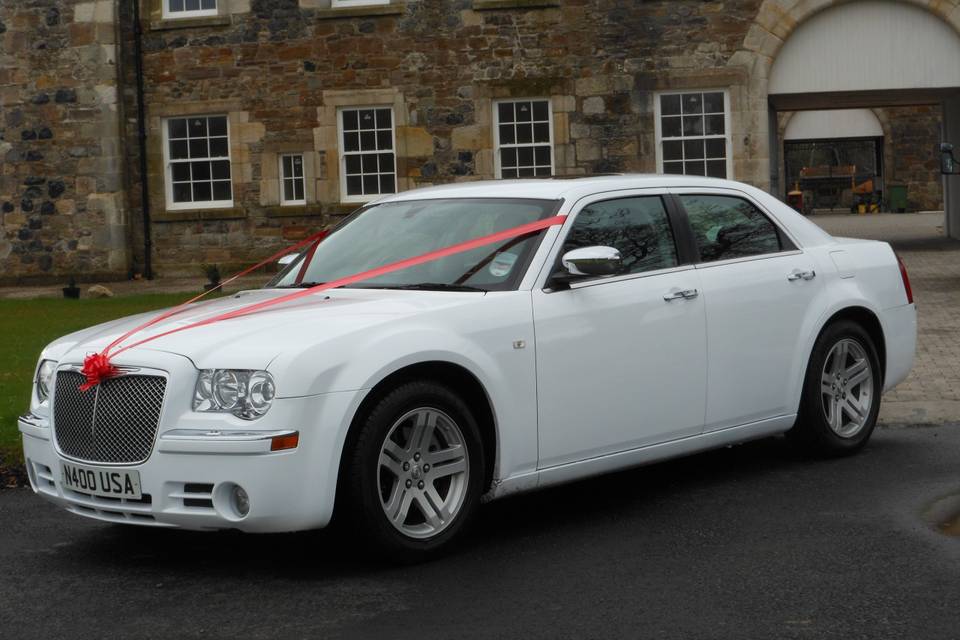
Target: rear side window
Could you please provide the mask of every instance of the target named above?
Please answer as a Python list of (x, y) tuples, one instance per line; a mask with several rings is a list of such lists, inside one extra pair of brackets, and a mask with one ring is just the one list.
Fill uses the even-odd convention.
[(713, 195), (679, 195), (679, 200), (686, 210), (698, 247), (700, 261), (708, 262), (775, 253), (784, 250), (784, 243), (775, 225), (750, 202), (737, 197)]
[(591, 246), (610, 246), (620, 251), (625, 269), (624, 273), (637, 273), (677, 266), (678, 261), (676, 245), (665, 207), (660, 197), (635, 197), (598, 202), (588, 205), (579, 213), (565, 242), (562, 253), (575, 249)]

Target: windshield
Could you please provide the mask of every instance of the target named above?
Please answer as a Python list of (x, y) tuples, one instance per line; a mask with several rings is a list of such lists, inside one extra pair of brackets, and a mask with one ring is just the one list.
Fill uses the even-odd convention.
[[(559, 208), (559, 201), (520, 199), (467, 199), (459, 198), (392, 202), (370, 206), (353, 214), (320, 243), (305, 250), (266, 287), (303, 287), (328, 282), (549, 217)], [(542, 233), (535, 233), (452, 255), (350, 285), (354, 288), (405, 288), (499, 291), (516, 288)]]

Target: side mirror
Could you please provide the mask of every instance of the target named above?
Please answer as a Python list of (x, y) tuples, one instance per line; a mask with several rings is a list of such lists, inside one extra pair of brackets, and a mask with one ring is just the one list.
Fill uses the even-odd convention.
[(617, 249), (606, 246), (594, 246), (571, 250), (562, 256), (561, 262), (562, 266), (571, 276), (607, 276), (619, 274), (623, 271), (622, 256)]
[(277, 264), (282, 265), (280, 266), (285, 266), (290, 264), (296, 260), (299, 255), (295, 253), (291, 253), (281, 257), (277, 260)]
[(960, 173), (957, 166), (957, 162), (953, 154), (953, 144), (947, 143), (941, 143), (939, 146), (940, 156), (941, 174), (952, 175)]

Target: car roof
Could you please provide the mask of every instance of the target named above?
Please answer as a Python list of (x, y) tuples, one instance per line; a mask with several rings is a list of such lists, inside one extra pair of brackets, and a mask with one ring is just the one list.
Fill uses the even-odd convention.
[(461, 182), (409, 190), (380, 199), (376, 202), (389, 202), (447, 198), (525, 198), (555, 200), (581, 197), (593, 193), (626, 189), (659, 188), (687, 188), (694, 187), (729, 188), (745, 191), (754, 189), (747, 185), (731, 181), (704, 177), (654, 174), (622, 174), (571, 178), (533, 179), (518, 180), (514, 179)]

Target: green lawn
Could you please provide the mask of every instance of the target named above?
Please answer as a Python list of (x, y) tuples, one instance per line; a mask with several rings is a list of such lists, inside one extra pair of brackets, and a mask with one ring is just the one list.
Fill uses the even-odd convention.
[(31, 380), (41, 349), (51, 341), (67, 333), (123, 316), (171, 306), (183, 302), (190, 294), (179, 293), (127, 296), (118, 298), (69, 300), (64, 299), (0, 300), (0, 462), (16, 464), (22, 460), (16, 417), (28, 409)]

